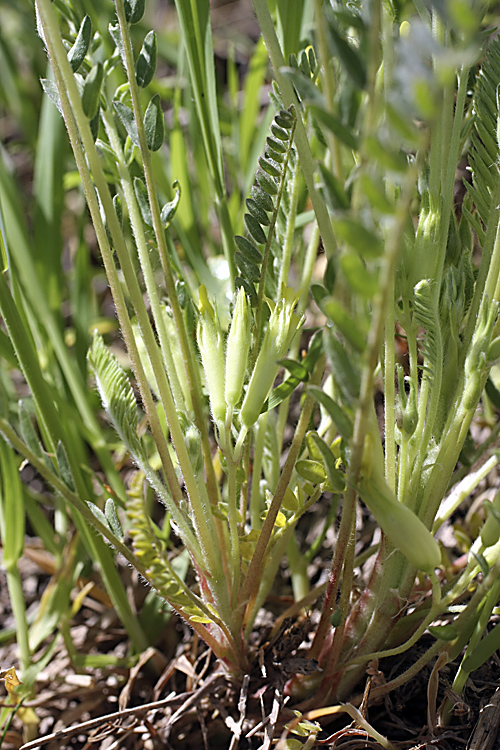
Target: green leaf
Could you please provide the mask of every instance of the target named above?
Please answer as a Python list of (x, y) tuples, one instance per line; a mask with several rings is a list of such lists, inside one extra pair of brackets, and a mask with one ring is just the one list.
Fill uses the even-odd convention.
[(84, 112), (89, 119), (89, 120), (93, 120), (98, 111), (100, 98), (100, 94), (104, 73), (104, 69), (102, 64), (100, 62), (93, 66), (85, 80), (82, 95), (82, 105)]
[(343, 256), (340, 261), (340, 264), (345, 277), (351, 287), (357, 292), (369, 300), (377, 291), (379, 287), (377, 275), (369, 272), (360, 257), (353, 253), (350, 253)]
[(117, 513), (115, 501), (111, 498), (108, 498), (105, 504), (105, 516), (109, 527), (113, 533), (118, 539), (123, 540), (124, 535), (122, 527)]
[(257, 184), (254, 184), (251, 189), (250, 196), (255, 202), (263, 211), (270, 212), (274, 211), (274, 205), (272, 197), (266, 192)]
[(367, 336), (360, 328), (354, 319), (345, 309), (342, 304), (332, 297), (330, 297), (322, 301), (321, 308), (341, 332), (346, 339), (359, 352), (363, 352), (366, 346)]
[(319, 89), (309, 77), (302, 72), (292, 67), (286, 67), (281, 69), (281, 72), (291, 81), (299, 96), (301, 101), (311, 100), (319, 103), (323, 103), (323, 98)]
[(252, 307), (256, 307), (258, 299), (256, 290), (252, 282), (249, 281), (241, 276), (237, 276), (235, 280), (235, 288), (236, 290), (243, 286), (245, 292), (250, 299), (250, 303)]
[(258, 244), (266, 244), (266, 235), (259, 222), (255, 217), (250, 214), (244, 214), (244, 223), (247, 230), (252, 239)]
[(340, 435), (347, 441), (352, 437), (353, 431), (353, 426), (349, 417), (343, 409), (326, 393), (316, 386), (308, 386), (308, 391), (328, 413), (336, 427)]
[(254, 199), (250, 198), (246, 200), (246, 205), (250, 214), (251, 214), (258, 223), (264, 226), (270, 226), (270, 220), (268, 214)]
[(345, 481), (344, 474), (336, 466), (336, 459), (327, 443), (321, 438), (317, 432), (311, 431), (309, 434), (319, 450), (323, 460), (327, 475), (331, 487), (330, 491), (340, 493), (345, 490)]
[(140, 147), (137, 127), (132, 109), (122, 102), (115, 99), (113, 106), (128, 135), (135, 146)]
[(234, 239), (237, 247), (243, 257), (244, 257), (253, 263), (258, 264), (262, 263), (263, 258), (261, 253), (255, 246), (252, 242), (243, 236), (237, 235)]
[(456, 640), (458, 636), (458, 632), (456, 628), (452, 625), (443, 625), (441, 626), (429, 626), (428, 630), (430, 634), (439, 640), (450, 642)]
[(109, 24), (108, 29), (110, 35), (114, 42), (122, 60), (124, 67), (126, 67), (126, 62), (124, 50), (123, 41), (119, 24)]
[(285, 142), (289, 141), (291, 137), (291, 133), (287, 130), (279, 126), (273, 122), (270, 129), (273, 135), (277, 140)]
[(384, 248), (382, 241), (375, 233), (367, 229), (356, 219), (346, 217), (334, 220), (334, 229), (339, 241), (356, 250), (363, 258), (375, 258), (379, 257), (383, 254)]
[(164, 139), (164, 118), (161, 106), (161, 100), (159, 94), (155, 94), (151, 100), (146, 110), (144, 117), (144, 124), (146, 135), (146, 139), (149, 150), (154, 151), (159, 150), (163, 143)]
[(298, 475), (304, 479), (313, 483), (314, 484), (322, 484), (327, 478), (327, 474), (323, 465), (321, 462), (309, 459), (301, 459), (296, 462), (296, 470)]
[(136, 80), (139, 87), (144, 88), (150, 84), (155, 74), (157, 54), (157, 41), (155, 31), (150, 31), (145, 38), (138, 58), (136, 64)]
[(34, 405), (32, 400), (28, 398), (18, 400), (18, 413), (20, 430), (24, 441), (30, 449), (37, 457), (42, 458), (44, 452), (38, 435), (35, 429), (34, 424), (36, 418)]
[(368, 174), (364, 174), (360, 178), (361, 183), (364, 193), (373, 207), (383, 214), (394, 214), (395, 210), (395, 205), (388, 200), (380, 184), (377, 185), (373, 179)]
[(124, 4), (125, 14), (126, 19), (129, 24), (135, 24), (139, 22), (142, 18), (145, 10), (145, 0), (124, 0)]
[(120, 437), (133, 456), (144, 458), (144, 450), (138, 435), (138, 421), (137, 406), (134, 394), (129, 381), (116, 359), (106, 347), (99, 335), (95, 334), (92, 346), (89, 352), (89, 360), (94, 370), (97, 385), (104, 407), (111, 419)]
[(107, 528), (109, 528), (107, 520), (105, 515), (101, 509), (97, 505), (90, 501), (87, 501), (87, 505), (97, 520), (101, 523)]
[(485, 390), (488, 397), (491, 402), (495, 408), (500, 409), (500, 392), (498, 391), (490, 377), (487, 381), (485, 386)]
[(22, 488), (17, 461), (12, 449), (0, 436), (0, 533), (2, 544), (2, 565), (8, 570), (15, 566), (24, 549), (25, 515)]
[(261, 169), (258, 169), (256, 173), (256, 178), (258, 183), (263, 190), (271, 196), (277, 195), (278, 191), (278, 186), (275, 180)]
[(92, 36), (92, 25), (90, 17), (86, 15), (81, 23), (80, 28), (74, 43), (68, 53), (68, 60), (74, 73), (77, 71), (82, 63), (88, 51)]
[(325, 165), (319, 164), (320, 169), (323, 180), (326, 197), (330, 204), (330, 207), (334, 210), (344, 210), (349, 208), (350, 202), (348, 197), (341, 183)]
[(236, 265), (241, 272), (244, 276), (244, 278), (253, 283), (257, 283), (260, 278), (260, 270), (249, 258), (245, 256), (237, 250), (234, 257)]
[(324, 341), (326, 353), (331, 365), (334, 377), (338, 384), (345, 394), (347, 398), (357, 398), (360, 390), (361, 380), (359, 371), (352, 361), (346, 349), (335, 336), (331, 328), (327, 328), (324, 333)]
[(358, 140), (351, 130), (347, 127), (336, 117), (322, 107), (315, 104), (311, 104), (307, 103), (307, 108), (316, 119), (321, 124), (330, 130), (334, 136), (352, 150), (357, 151), (359, 147)]
[(259, 157), (258, 162), (261, 168), (268, 174), (273, 177), (281, 178), (282, 170), (280, 164), (273, 160), (268, 158), (263, 157)]
[(136, 197), (144, 223), (149, 227), (153, 227), (153, 222), (149, 200), (148, 192), (146, 186), (141, 178), (136, 177), (133, 184)]
[(388, 120), (394, 129), (410, 146), (417, 147), (422, 143), (422, 134), (417, 128), (413, 119), (413, 118), (404, 117), (395, 107), (388, 103), (386, 103), (386, 114)]
[(70, 490), (74, 492), (75, 490), (75, 485), (68, 458), (67, 453), (63, 444), (60, 440), (57, 445), (56, 454), (57, 464), (60, 475), (63, 481)]
[(369, 156), (382, 167), (390, 171), (397, 172), (405, 172), (408, 166), (408, 159), (405, 153), (400, 151), (391, 150), (383, 145), (377, 137), (368, 135), (364, 142), (365, 149), (368, 156)]
[(45, 93), (51, 100), (55, 105), (62, 116), (62, 107), (58, 90), (56, 85), (54, 81), (47, 79), (41, 79), (41, 84), (43, 89)]
[(466, 655), (461, 666), (465, 672), (470, 673), (482, 666), (500, 647), (500, 625), (495, 625), (490, 631), (469, 654)]
[(180, 200), (182, 191), (179, 183), (176, 179), (172, 186), (175, 192), (175, 197), (164, 205), (161, 211), (161, 220), (163, 224), (167, 229), (174, 217), (176, 213)]
[(357, 50), (342, 37), (336, 27), (332, 16), (330, 14), (329, 23), (326, 23), (326, 29), (330, 52), (332, 56), (338, 57), (343, 64), (342, 68), (351, 78), (356, 87), (360, 89), (364, 88), (366, 84), (366, 72), (365, 67)]
[(285, 367), (295, 378), (301, 382), (306, 382), (309, 378), (309, 371), (303, 364), (290, 359), (283, 359), (278, 362), (279, 365)]

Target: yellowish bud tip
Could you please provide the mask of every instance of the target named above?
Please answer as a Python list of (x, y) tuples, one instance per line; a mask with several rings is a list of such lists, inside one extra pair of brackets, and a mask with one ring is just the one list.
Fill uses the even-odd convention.
[(202, 284), (199, 289), (199, 312), (204, 316), (206, 312), (213, 320), (215, 317), (215, 312), (213, 307), (208, 299), (206, 286)]
[(405, 21), (403, 21), (400, 26), (400, 36), (404, 38), (409, 36), (411, 29), (409, 22)]

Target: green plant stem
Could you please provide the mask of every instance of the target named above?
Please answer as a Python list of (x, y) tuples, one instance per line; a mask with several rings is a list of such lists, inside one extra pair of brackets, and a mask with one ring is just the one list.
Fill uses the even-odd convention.
[[(315, 163), (311, 151), (306, 130), (300, 117), (298, 115), (295, 139), (304, 177), (320, 230), (327, 257), (332, 257), (337, 247), (332, 225), (325, 202), (317, 187), (314, 179)], [(254, 8), (262, 35), (265, 41), (283, 101), (286, 106), (294, 105), (297, 116), (300, 111), (300, 107), (291, 83), (281, 70), (286, 65), (266, 0), (252, 0)]]
[(261, 514), (263, 509), (262, 505), (261, 494), (260, 481), (256, 480), (262, 475), (262, 465), (269, 411), (260, 415), (259, 419), (256, 426), (253, 430), (254, 438), (254, 444), (253, 467), (252, 471), (253, 479), (251, 487), (250, 504), (250, 520), (252, 529), (260, 529), (262, 525)]
[(328, 584), (322, 609), (320, 621), (316, 630), (312, 646), (308, 654), (309, 658), (319, 659), (325, 640), (331, 628), (330, 619), (336, 608), (336, 601), (341, 579), (341, 574), (343, 563), (347, 553), (347, 548), (350, 541), (353, 524), (355, 519), (356, 503), (356, 494), (354, 488), (348, 488), (344, 494), (342, 514), (333, 557), (330, 568)]
[[(339, 535), (342, 531), (342, 540), (338, 540), (332, 563), (329, 583), (320, 621), (310, 653), (311, 658), (318, 658), (330, 628), (330, 617), (334, 610), (342, 562), (346, 553), (354, 519), (356, 495), (354, 488), (357, 484), (361, 465), (367, 427), (366, 415), (372, 410), (373, 380), (380, 353), (386, 317), (386, 307), (391, 304), (390, 290), (392, 286), (395, 267), (399, 254), (407, 220), (407, 212), (412, 198), (417, 172), (417, 166), (413, 165), (408, 172), (404, 188), (391, 231), (387, 233), (387, 240), (379, 290), (373, 304), (372, 324), (370, 329), (363, 370), (360, 394), (355, 420), (350, 459), (346, 477), (347, 489), (344, 498), (344, 506)], [(384, 578), (381, 585), (388, 591), (393, 587), (393, 582)]]
[(183, 405), (184, 401), (170, 352), (170, 345), (166, 332), (155, 279), (144, 234), (140, 212), (135, 196), (130, 175), (126, 166), (120, 143), (112, 122), (109, 117), (105, 116), (106, 128), (111, 145), (117, 157), (118, 167), (146, 286), (160, 342), (163, 357), (159, 356), (158, 349), (143, 306), (138, 305), (137, 313), (145, 339), (148, 356), (152, 366), (161, 400), (167, 419), (176, 451), (195, 516), (195, 523), (199, 525), (198, 518), (204, 517), (206, 522), (206, 530), (199, 530), (202, 538), (208, 534), (215, 538), (211, 513), (205, 485), (197, 482), (185, 445), (183, 433), (177, 414), (176, 405), (174, 401), (175, 390), (173, 385), (179, 387), (178, 399)]
[[(324, 62), (322, 68), (322, 79), (325, 96), (325, 102), (327, 110), (332, 114), (336, 115), (334, 103), (337, 84), (333, 67), (333, 60), (330, 55), (326, 35), (326, 25), (324, 21), (324, 0), (314, 0), (315, 18), (315, 27), (317, 35), (318, 50), (320, 59)], [(342, 185), (344, 181), (341, 146), (339, 139), (333, 135), (329, 130), (327, 137), (329, 147), (329, 151), (332, 155), (335, 175)]]
[(334, 631), (332, 642), (324, 670), (321, 683), (314, 700), (317, 700), (321, 703), (326, 700), (328, 696), (331, 692), (335, 682), (334, 674), (339, 661), (343, 646), (352, 589), (355, 552), (355, 521), (354, 517), (343, 561), (342, 576), (342, 586), (338, 604), (338, 608), (342, 619)]
[[(101, 250), (121, 326), (131, 358), (152, 432), (158, 449), (169, 488), (176, 505), (180, 508), (182, 495), (171, 459), (167, 443), (162, 430), (140, 358), (105, 230), (100, 213), (99, 206), (87, 164), (87, 159), (107, 217), (109, 229), (146, 342), (151, 341), (151, 351), (155, 352), (155, 341), (142, 300), (142, 294), (124, 240), (90, 131), (88, 121), (83, 112), (79, 93), (60, 38), (56, 20), (50, 2), (46, 0), (39, 0), (38, 6), (70, 137)], [(197, 508), (194, 513), (205, 564), (209, 572), (210, 583), (222, 616), (229, 615), (227, 589), (227, 583), (222, 572), (221, 559), (209, 507)], [(178, 432), (176, 448), (180, 457), (186, 454), (182, 432)], [(197, 503), (198, 498), (196, 480), (193, 481), (191, 502)], [(187, 458), (186, 472), (189, 477), (190, 462)], [(165, 387), (163, 394), (168, 399), (170, 392)], [(192, 550), (196, 554), (197, 544)], [(159, 367), (155, 373), (159, 377)]]
[[(288, 169), (288, 165), (290, 157), (290, 150), (289, 148), (282, 169), (282, 176), (280, 181), (278, 193), (276, 197), (275, 206), (267, 232), (266, 242), (264, 250), (257, 293), (257, 301), (255, 315), (255, 333), (251, 355), (251, 364), (256, 361), (261, 343), (262, 315), (262, 310), (264, 298), (267, 269), (279, 208), (289, 180)], [(293, 141), (297, 126), (298, 117), (297, 115), (290, 136), (290, 148)], [(282, 263), (287, 261), (284, 257)], [(282, 277), (280, 272), (280, 282)]]
[(29, 643), (29, 639), (28, 626), (26, 616), (26, 607), (21, 577), (17, 563), (6, 568), (8, 594), (16, 626), (16, 640), (19, 651), (20, 665), (23, 672), (27, 670), (31, 664), (31, 653)]
[[(395, 317), (393, 304), (387, 304), (385, 322), (384, 373), (384, 415), (385, 437), (385, 478), (391, 490), (396, 491), (397, 468), (395, 431), (396, 425), (395, 402), (395, 336), (394, 323)], [(394, 301), (394, 278), (389, 293), (389, 299)]]
[[(75, 510), (87, 521), (88, 525), (95, 528), (105, 537), (115, 550), (125, 558), (143, 577), (147, 580), (147, 571), (133, 552), (104, 525), (92, 512), (88, 506), (77, 494), (73, 492), (48, 468), (47, 464), (35, 455), (18, 436), (6, 420), (0, 418), (0, 431), (20, 455), (24, 456), (35, 469), (69, 504)], [(201, 609), (211, 620), (215, 620), (222, 627), (222, 621), (218, 620), (211, 611), (207, 609), (203, 601), (199, 599), (172, 569), (171, 572), (179, 586), (195, 605)], [(204, 629), (197, 624), (190, 623), (199, 633), (204, 638)], [(148, 644), (143, 644), (142, 649), (146, 648)]]
[(178, 409), (182, 409), (184, 405), (184, 399), (173, 361), (163, 319), (157, 284), (153, 271), (139, 207), (135, 195), (131, 176), (126, 164), (120, 140), (109, 111), (103, 112), (103, 117), (109, 142), (116, 156), (118, 170), (141, 266), (144, 278), (146, 289), (159, 339), (162, 355), (164, 359), (163, 364), (168, 374), (169, 385)]
[(231, 574), (232, 578), (231, 583), (231, 602), (234, 607), (236, 603), (239, 589), (240, 571), (240, 555), (238, 525), (237, 490), (237, 482), (236, 478), (237, 464), (233, 459), (230, 450), (226, 452), (228, 483), (227, 489), (228, 495), (228, 519), (231, 553)]
[(215, 506), (220, 498), (218, 485), (215, 476), (212, 460), (207, 427), (207, 421), (201, 398), (201, 386), (198, 371), (194, 364), (184, 319), (177, 295), (162, 222), (151, 161), (151, 157), (147, 144), (139, 92), (135, 77), (135, 67), (129, 29), (126, 20), (123, 0), (115, 0), (118, 18), (124, 46), (125, 59), (139, 141), (156, 240), (164, 275), (166, 288), (178, 333), (194, 409), (196, 425), (200, 433), (207, 477), (208, 495)]
[[(251, 619), (255, 600), (257, 596), (260, 583), (261, 572), (264, 562), (265, 556), (271, 537), (276, 519), (282, 503), (285, 492), (287, 488), (308, 427), (309, 421), (314, 405), (314, 399), (310, 396), (306, 396), (297, 427), (270, 506), (259, 536), (240, 594), (240, 604), (246, 608), (243, 620), (245, 626), (246, 622)], [(311, 384), (319, 384), (323, 375), (324, 357), (321, 357), (316, 366), (311, 379)]]
[[(42, 6), (47, 0), (41, 0), (40, 13), (58, 87), (66, 124), (102, 255), (120, 323), (132, 361), (146, 411), (161, 460), (169, 489), (178, 509), (182, 502), (182, 496), (170, 455), (167, 442), (164, 436), (151, 395), (148, 382), (142, 366), (129, 316), (104, 225), (101, 216), (92, 178), (87, 165), (87, 159), (103, 205), (120, 262), (137, 313), (143, 324), (143, 333), (154, 343), (154, 338), (142, 300), (142, 296), (111, 199), (104, 174), (97, 155), (87, 120), (81, 107), (80, 97), (59, 36), (57, 24), (50, 4), (47, 14)], [(182, 528), (187, 532), (187, 527), (179, 513), (172, 509)], [(69, 71), (62, 73), (59, 62), (63, 69), (68, 65)]]
[[(301, 182), (301, 175), (298, 160), (293, 169), (293, 176), (291, 181), (290, 200), (290, 204), (287, 211), (287, 217), (280, 271), (278, 289), (281, 289), (282, 284), (286, 286), (289, 274), (293, 248), (293, 244), (295, 233), (295, 224), (297, 213)], [(285, 178), (286, 170), (286, 166), (283, 171)], [(288, 177), (287, 182), (291, 179)]]
[(220, 224), (223, 249), (228, 266), (231, 286), (234, 289), (236, 270), (234, 259), (234, 234), (229, 213), (225, 186), (224, 167), (221, 150), (219, 121), (217, 111), (216, 91), (213, 58), (212, 38), (208, 5), (200, 0), (176, 0), (176, 5), (189, 65), (191, 82), (198, 119), (201, 129), (205, 153), (214, 193), (214, 205)]
[[(460, 157), (461, 135), (463, 125), (465, 101), (468, 87), (470, 68), (462, 66), (458, 78), (458, 89), (455, 97), (455, 86), (448, 86), (445, 91), (445, 100), (443, 106), (443, 112), (445, 121), (443, 125), (441, 152), (441, 160), (443, 172), (441, 191), (442, 200), (440, 210), (439, 240), (438, 244), (439, 252), (436, 278), (436, 288), (440, 288), (443, 274), (446, 248), (451, 216), (453, 208), (454, 192), (453, 188), (456, 176), (456, 165)], [(447, 159), (442, 159), (442, 153), (447, 153)]]

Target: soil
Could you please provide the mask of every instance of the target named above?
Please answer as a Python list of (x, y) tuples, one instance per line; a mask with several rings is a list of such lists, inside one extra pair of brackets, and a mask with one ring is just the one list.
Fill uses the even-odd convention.
[[(71, 622), (70, 633), (77, 655), (93, 657), (93, 665), (107, 661), (108, 666), (82, 667), (70, 659), (63, 640), (54, 627), (34, 656), (35, 663), (52, 643), (54, 649), (49, 661), (37, 677), (33, 696), (22, 705), (33, 708), (38, 719), (37, 740), (25, 746), (29, 750), (39, 746), (51, 750), (119, 750), (160, 750), (254, 750), (268, 748), (278, 742), (285, 724), (295, 717), (284, 696), (288, 669), (301, 668), (301, 638), (307, 639), (307, 628), (298, 638), (293, 629), (281, 633), (279, 641), (266, 644), (270, 623), (274, 622), (280, 598), (274, 596), (270, 611), (263, 612), (256, 629), (255, 666), (243, 682), (235, 682), (214, 661), (204, 644), (199, 643), (182, 621), (173, 614), (159, 635), (156, 644), (131, 662), (129, 640), (96, 576), (94, 587), (83, 600), (83, 605)], [(460, 698), (450, 693), (456, 665), (447, 665), (440, 671), (437, 697), (428, 697), (429, 685), (434, 685), (430, 667), (412, 681), (378, 701), (368, 701), (362, 712), (371, 725), (397, 748), (412, 750), (495, 750), (500, 747), (498, 724), (500, 717), (500, 660), (496, 654), (484, 667), (473, 674)], [(320, 719), (321, 729), (313, 746), (350, 750), (382, 747), (345, 714)], [(27, 543), (20, 566), (29, 617), (51, 582), (51, 557), (31, 539)], [(19, 664), (14, 637), (7, 638), (9, 628), (14, 628), (4, 572), (0, 574), (0, 621), (3, 639), (0, 645), (0, 667), (4, 670)], [(425, 639), (403, 656), (383, 661), (366, 679), (375, 686), (396, 676), (417, 659), (425, 644)], [(21, 747), (31, 737), (18, 716), (14, 716), (1, 745), (3, 750)], [(120, 568), (135, 606), (140, 612), (147, 591), (131, 570), (124, 565)], [(450, 726), (429, 728), (429, 721), (436, 723), (436, 712), (446, 694), (455, 703)], [(482, 736), (479, 745), (474, 738), (486, 728), (492, 743)], [(0, 699), (7, 706), (10, 698), (5, 694)], [(282, 610), (289, 597), (283, 596)]]

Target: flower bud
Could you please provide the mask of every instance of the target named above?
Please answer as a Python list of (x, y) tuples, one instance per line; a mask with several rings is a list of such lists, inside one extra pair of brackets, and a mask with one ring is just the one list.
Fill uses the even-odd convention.
[(497, 543), (500, 539), (500, 492), (497, 492), (492, 502), (487, 509), (487, 516), (480, 533), (481, 541), (485, 548), (491, 547)]
[(228, 406), (235, 407), (240, 400), (246, 371), (251, 340), (251, 317), (247, 298), (244, 289), (240, 287), (235, 305), (230, 329), (227, 340), (225, 366), (225, 401)]
[(200, 303), (199, 307), (200, 313), (197, 329), (197, 339), (204, 372), (206, 385), (210, 400), (211, 411), (215, 421), (225, 421), (226, 405), (224, 395), (224, 386), (225, 382), (224, 369), (224, 347), (223, 336), (218, 316), (216, 311), (208, 300), (205, 286), (201, 284), (199, 292)]
[(410, 508), (397, 500), (396, 496), (387, 483), (379, 467), (373, 463), (374, 446), (373, 435), (367, 434), (362, 462), (362, 468), (358, 488), (359, 494), (390, 541), (407, 559), (417, 569), (431, 574), (440, 564), (441, 558), (439, 546), (429, 530)]
[(240, 412), (240, 418), (243, 425), (248, 428), (256, 422), (261, 412), (262, 407), (271, 389), (279, 369), (278, 361), (284, 357), (287, 352), (293, 338), (302, 321), (293, 311), (300, 294), (296, 294), (292, 288), (285, 289), (283, 284), (280, 298), (276, 304), (268, 300), (268, 302), (272, 310), (268, 325)]
[(487, 358), (488, 364), (492, 364), (498, 362), (500, 359), (500, 337), (497, 337), (490, 343), (487, 354)]

